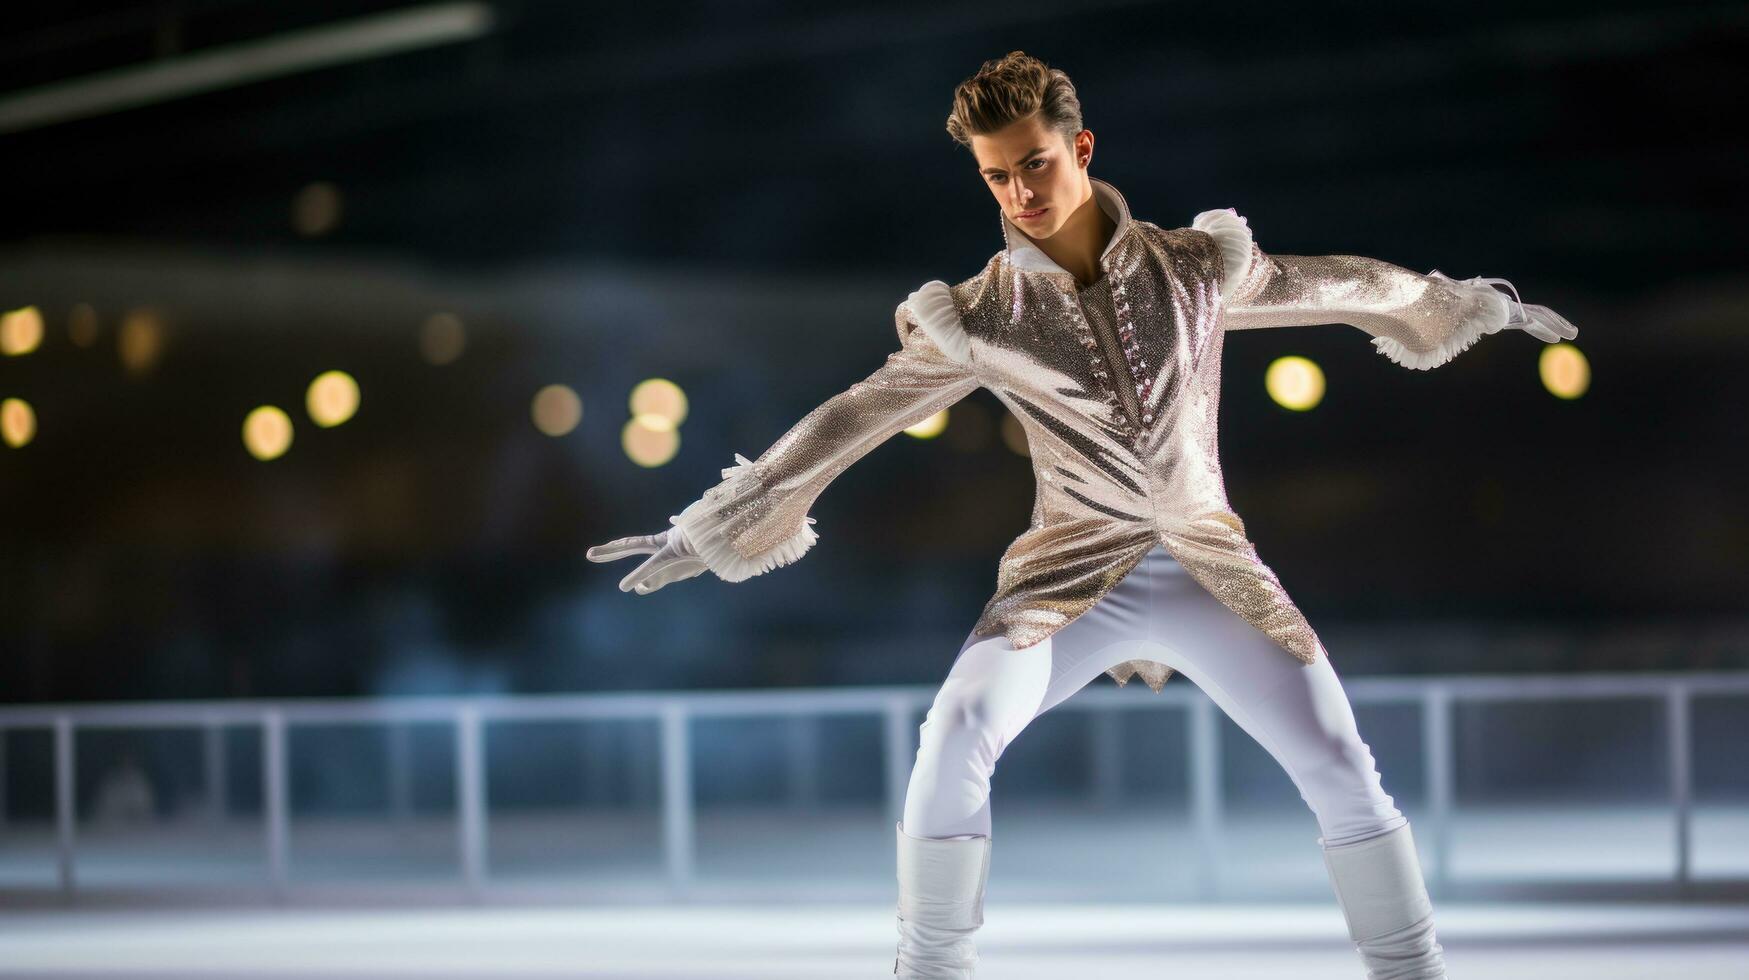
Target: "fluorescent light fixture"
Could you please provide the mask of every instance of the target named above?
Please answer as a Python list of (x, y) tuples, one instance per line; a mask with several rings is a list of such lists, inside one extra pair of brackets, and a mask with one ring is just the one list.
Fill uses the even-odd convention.
[(0, 133), (15, 132), (334, 65), (476, 38), (490, 31), (495, 18), (491, 7), (486, 3), (460, 2), (429, 5), (366, 17), (334, 25), (303, 29), (259, 40), (239, 43), (49, 84), (0, 97)]

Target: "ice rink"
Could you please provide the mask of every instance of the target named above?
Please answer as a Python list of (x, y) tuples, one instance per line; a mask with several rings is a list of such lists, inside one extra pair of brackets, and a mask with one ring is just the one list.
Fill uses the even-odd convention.
[[(878, 903), (593, 907), (359, 908), (69, 912), (40, 909), (8, 915), (0, 936), (0, 976), (112, 978), (583, 977), (596, 978), (869, 978), (890, 975), (894, 932), (890, 910)], [(1142, 978), (1351, 980), (1363, 974), (1335, 906), (1174, 904), (1072, 905), (1021, 903), (989, 908), (983, 934), (982, 980), (1062, 978)], [(1440, 931), (1452, 976), (1466, 980), (1664, 980), (1741, 980), (1749, 963), (1749, 908), (1706, 905), (1513, 905), (1444, 903)]]

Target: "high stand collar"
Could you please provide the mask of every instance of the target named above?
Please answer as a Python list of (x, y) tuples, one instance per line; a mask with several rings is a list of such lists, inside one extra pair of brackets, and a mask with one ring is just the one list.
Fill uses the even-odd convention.
[[(1055, 262), (1025, 235), (1005, 212), (999, 209), (1005, 238), (1005, 247), (1012, 266), (1023, 271), (1073, 275)], [(1104, 213), (1114, 221), (1116, 226), (1100, 257), (1101, 264), (1130, 229), (1132, 221), (1127, 203), (1119, 191), (1109, 182), (1089, 176), (1093, 198)]]

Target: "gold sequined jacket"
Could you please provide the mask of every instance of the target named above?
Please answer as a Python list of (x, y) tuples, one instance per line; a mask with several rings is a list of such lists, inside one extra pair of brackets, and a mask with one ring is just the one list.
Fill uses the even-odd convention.
[[(1093, 178), (1094, 199), (1117, 225), (1099, 260), (1100, 278), (1086, 286), (1050, 259), (1003, 214), (1004, 245), (977, 274), (955, 285), (933, 280), (909, 296), (894, 312), (899, 346), (872, 374), (818, 406), (751, 462), (739, 454), (719, 483), (672, 518), (716, 576), (732, 583), (796, 561), (818, 540), (808, 511), (829, 482), (877, 445), (982, 387), (989, 389), (1024, 427), (1037, 487), (1031, 523), (1007, 548), (998, 565), (996, 588), (972, 629), (979, 635), (1005, 634), (1017, 649), (1039, 643), (1092, 607), (1158, 543), (1208, 591), (1293, 656), (1310, 664), (1324, 651), (1319, 638), (1254, 547), (1227, 498), (1219, 462), (1216, 431), (1223, 339), (1228, 330), (1346, 322), (1371, 335), (1375, 348), (1396, 363), (1415, 369), (1434, 368), (1507, 323), (1510, 303), (1488, 280), (1452, 280), (1436, 270), (1425, 275), (1366, 257), (1271, 255), (1254, 243), (1246, 220), (1229, 209), (1202, 212), (1189, 226), (1167, 229), (1132, 217), (1123, 196), (1108, 182)], [(1107, 672), (1121, 685), (1137, 674), (1159, 692), (1173, 671), (1153, 660), (1131, 660)]]

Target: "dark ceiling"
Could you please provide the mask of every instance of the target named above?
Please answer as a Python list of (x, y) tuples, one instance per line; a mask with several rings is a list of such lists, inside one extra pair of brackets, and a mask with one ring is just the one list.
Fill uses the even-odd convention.
[[(562, 255), (807, 272), (864, 264), (964, 278), (1000, 245), (991, 203), (943, 125), (953, 85), (986, 59), (1019, 47), (1071, 72), (1098, 140), (1094, 170), (1122, 188), (1139, 216), (1170, 227), (1209, 207), (1238, 206), (1267, 250), (1365, 252), (1411, 265), (1584, 281), (1587, 290), (1640, 289), (1683, 276), (1736, 271), (1745, 137), (1732, 108), (1744, 92), (1749, 13), (1743, 4), (1467, 3), (1460, 6), (1123, 3), (640, 4), (482, 3), (494, 25), (481, 37), (4, 134), (9, 241), (60, 235), (136, 236), (247, 247), (298, 242), (287, 218), (292, 195), (312, 180), (331, 180), (346, 194), (343, 226), (312, 246), (405, 250), (432, 261), (479, 267)], [(381, 13), (446, 4), (193, 0), (178, 3), (33, 5), (13, 10), (0, 53), (0, 93)]]

